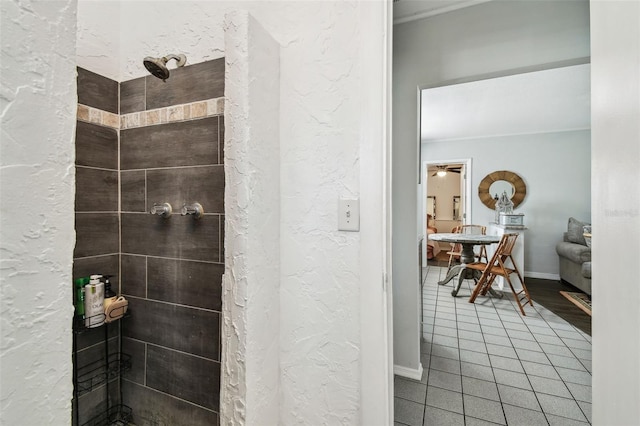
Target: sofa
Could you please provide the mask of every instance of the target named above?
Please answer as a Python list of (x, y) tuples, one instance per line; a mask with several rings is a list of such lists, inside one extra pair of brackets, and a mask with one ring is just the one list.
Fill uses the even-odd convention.
[(559, 273), (561, 280), (565, 281), (586, 293), (591, 295), (591, 249), (584, 237), (584, 226), (589, 226), (589, 224), (571, 217), (568, 222), (567, 231), (563, 235), (563, 241), (556, 244), (556, 251), (559, 257)]

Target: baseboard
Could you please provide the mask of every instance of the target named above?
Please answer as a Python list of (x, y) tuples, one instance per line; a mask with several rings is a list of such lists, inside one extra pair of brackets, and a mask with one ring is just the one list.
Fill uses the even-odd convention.
[(524, 274), (525, 278), (528, 277), (532, 278), (543, 279), (559, 281), (561, 279), (560, 278), (559, 274), (542, 273), (538, 272), (525, 271)]
[(394, 365), (394, 374), (399, 376), (408, 378), (419, 381), (422, 379), (423, 368), (420, 362), (418, 369), (412, 369), (398, 365)]

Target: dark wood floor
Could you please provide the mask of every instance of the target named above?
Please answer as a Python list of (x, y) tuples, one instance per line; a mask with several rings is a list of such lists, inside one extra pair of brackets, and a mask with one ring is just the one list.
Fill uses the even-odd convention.
[[(531, 278), (528, 277), (524, 280), (534, 304), (538, 303), (589, 335), (591, 335), (591, 316), (587, 314), (559, 293), (560, 291), (579, 292), (581, 291), (565, 282), (561, 281)], [(448, 257), (442, 252), (433, 260), (428, 260), (427, 265), (447, 267), (447, 261)]]
[(587, 314), (559, 293), (561, 290), (572, 292), (582, 292), (578, 289), (563, 281), (546, 280), (527, 277), (525, 283), (532, 299), (534, 303), (538, 303), (589, 335), (591, 335), (591, 316)]

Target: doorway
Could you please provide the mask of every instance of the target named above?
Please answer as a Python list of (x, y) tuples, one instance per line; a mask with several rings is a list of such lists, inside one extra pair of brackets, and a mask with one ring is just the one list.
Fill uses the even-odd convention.
[[(421, 231), (424, 236), (422, 251), (422, 264), (426, 265), (431, 255), (435, 255), (437, 250), (429, 250), (430, 243), (429, 238), (430, 233), (435, 232), (443, 233), (451, 232), (455, 226), (465, 224), (467, 218), (471, 217), (471, 203), (466, 201), (471, 197), (470, 181), (467, 177), (471, 171), (472, 159), (462, 159), (430, 160), (422, 162), (422, 177), (421, 200), (418, 204), (418, 215), (421, 219), (422, 226)], [(438, 247), (436, 243), (431, 247)]]
[[(396, 364), (419, 370), (422, 362), (414, 338), (420, 332), (415, 320), (421, 314), (413, 302), (417, 292), (413, 284), (421, 278), (413, 275), (419, 258), (410, 255), (416, 236), (424, 233), (425, 224), (421, 217), (408, 217), (407, 210), (419, 211), (427, 192), (416, 183), (416, 175), (424, 178), (426, 169), (422, 160), (449, 160), (458, 153), (474, 158), (473, 174), (468, 177), (475, 182), (471, 198), (475, 199), (475, 186), (488, 174), (496, 170), (515, 167), (528, 179), (535, 177), (535, 186), (541, 191), (530, 194), (528, 209), (536, 200), (536, 205), (560, 205), (551, 199), (559, 190), (556, 182), (560, 180), (562, 167), (544, 167), (545, 175), (537, 175), (549, 159), (541, 156), (553, 148), (569, 146), (558, 143), (548, 148), (542, 144), (560, 141), (562, 135), (552, 135), (543, 131), (527, 131), (527, 142), (523, 133), (509, 130), (481, 140), (459, 135), (437, 138), (443, 142), (428, 143), (428, 155), (423, 151), (418, 166), (424, 170), (417, 174), (415, 159), (420, 153), (420, 123), (416, 106), (416, 88), (434, 87), (468, 82), (471, 75), (476, 80), (585, 63), (582, 59), (589, 57), (589, 6), (578, 2), (518, 2), (514, 3), (488, 2), (484, 4), (440, 14), (433, 10), (424, 10), (430, 18), (417, 22), (415, 10), (401, 16), (398, 12), (394, 17), (393, 147), (393, 182), (394, 186), (393, 233), (397, 240), (403, 238), (405, 243), (394, 243), (393, 270), (394, 306), (393, 321), (403, 326), (393, 340)], [(540, 223), (539, 230), (550, 238), (561, 233), (562, 223), (549, 223), (548, 217), (531, 210), (527, 217)], [(495, 213), (479, 204), (467, 221), (491, 222)], [(553, 250), (535, 257), (529, 264), (545, 272), (538, 264), (552, 264)], [(505, 160), (505, 154), (511, 154), (525, 148), (529, 150), (517, 159), (519, 163)], [(521, 84), (520, 88), (529, 89), (528, 100), (540, 94), (531, 84)], [(466, 111), (456, 107), (450, 116), (459, 118), (472, 117)], [(580, 148), (586, 138), (576, 134), (570, 148)], [(419, 2), (394, 2), (396, 12)], [(505, 124), (515, 123), (503, 114), (501, 122)], [(468, 131), (472, 127), (456, 125), (456, 129)], [(549, 102), (538, 110), (549, 111)], [(534, 53), (526, 57), (520, 55), (523, 51)], [(487, 124), (487, 120), (478, 120), (477, 125)], [(482, 106), (474, 110), (483, 112), (488, 110)], [(554, 182), (544, 181), (548, 177), (555, 177)], [(572, 210), (582, 209), (581, 205)]]

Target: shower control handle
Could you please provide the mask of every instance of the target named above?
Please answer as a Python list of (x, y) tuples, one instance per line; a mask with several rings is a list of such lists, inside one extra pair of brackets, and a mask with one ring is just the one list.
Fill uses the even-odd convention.
[(187, 215), (194, 215), (194, 218), (198, 219), (205, 213), (201, 204), (196, 202), (190, 205), (184, 204), (186, 205), (183, 205), (181, 214), (184, 216)]
[(150, 213), (154, 215), (158, 215), (164, 218), (167, 218), (171, 216), (172, 212), (172, 208), (170, 204), (168, 203), (164, 203), (162, 204), (154, 204), (150, 212)]

